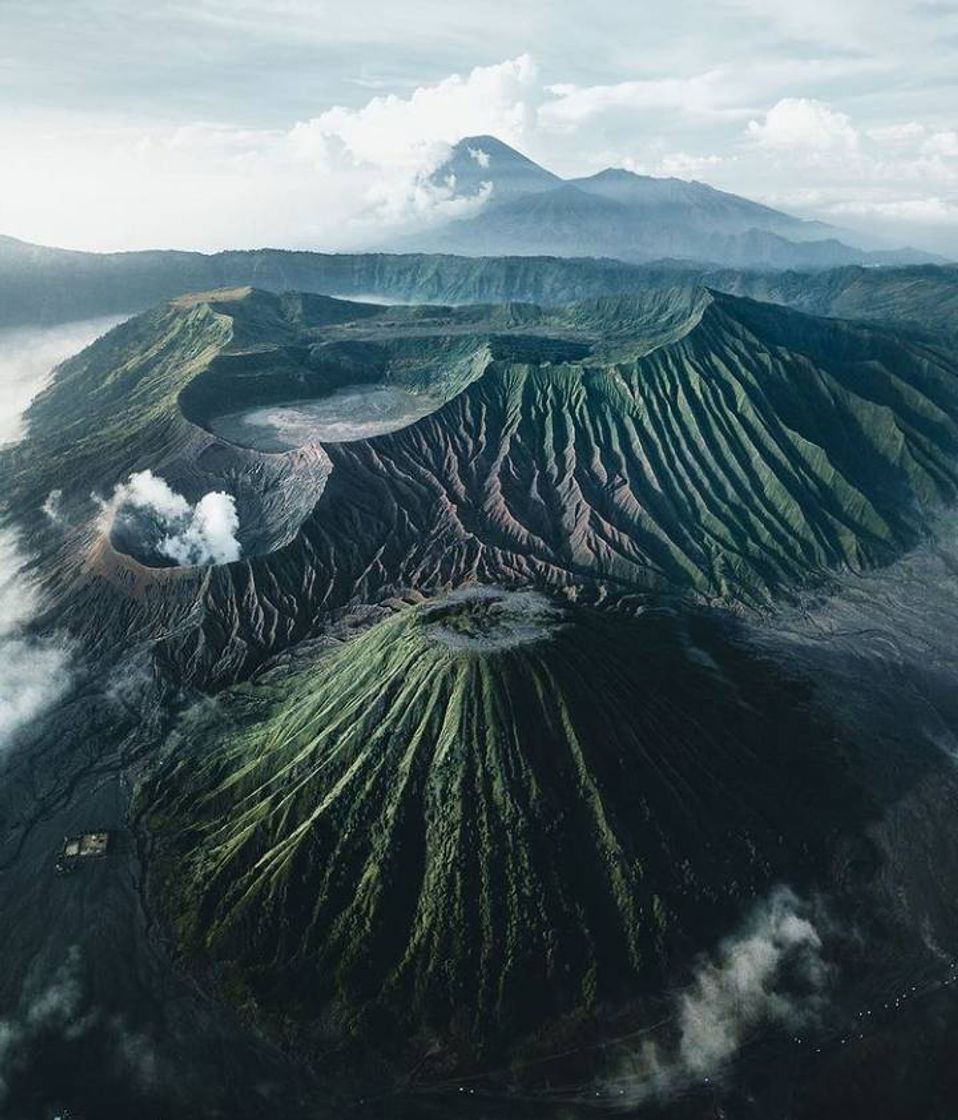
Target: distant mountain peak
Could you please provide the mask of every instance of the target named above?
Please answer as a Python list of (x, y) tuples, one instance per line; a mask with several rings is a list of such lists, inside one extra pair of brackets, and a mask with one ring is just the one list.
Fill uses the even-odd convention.
[(620, 181), (645, 180), (653, 178), (652, 176), (637, 173), (622, 167), (607, 167), (590, 177), (591, 181)]
[(483, 205), (443, 224), (401, 238), (397, 244), (405, 251), (438, 251), (483, 256), (504, 255), (615, 258), (633, 263), (667, 259), (761, 269), (826, 268), (852, 264), (916, 263), (935, 258), (909, 250), (873, 254), (856, 234), (819, 222), (806, 220), (695, 180), (639, 174), (622, 167), (608, 167), (586, 177), (563, 179), (492, 135), (476, 135), (462, 138), (431, 177), (433, 183), (459, 198), (484, 201)]
[(476, 151), (481, 150), (488, 154), (533, 165), (533, 161), (517, 150), (491, 134), (480, 134), (461, 138), (454, 146), (453, 151), (468, 150)]
[(562, 179), (495, 137), (488, 135), (464, 137), (454, 145), (448, 158), (432, 173), (431, 180), (438, 185), (452, 186), (458, 196), (470, 196), (479, 193), (487, 183), (492, 184), (493, 198), (498, 199), (544, 190), (561, 185)]

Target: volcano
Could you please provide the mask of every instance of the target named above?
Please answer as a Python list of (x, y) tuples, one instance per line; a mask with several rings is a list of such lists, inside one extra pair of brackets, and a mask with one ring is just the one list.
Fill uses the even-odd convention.
[(157, 844), (152, 894), (173, 924), (186, 958), (214, 965), (231, 997), (325, 1037), (391, 1041), (390, 1050), (443, 1051), (451, 1061), (509, 1055), (556, 1020), (581, 1022), (657, 988), (679, 956), (779, 879), (805, 885), (827, 867), (827, 851), (864, 808), (847, 777), (851, 748), (807, 711), (808, 690), (745, 654), (705, 618), (653, 610), (632, 621), (587, 608), (560, 607), (537, 593), (475, 587), (402, 609), (334, 649), (278, 666), (255, 682), (220, 695), (214, 719), (191, 721), (178, 732), (166, 763), (140, 791), (139, 809)]

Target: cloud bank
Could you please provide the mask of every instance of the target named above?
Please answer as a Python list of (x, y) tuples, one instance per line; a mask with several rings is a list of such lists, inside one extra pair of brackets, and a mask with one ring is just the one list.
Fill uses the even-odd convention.
[(650, 1041), (631, 1057), (608, 1086), (611, 1094), (630, 1108), (650, 1099), (664, 1097), (687, 1086), (721, 1074), (747, 1040), (762, 1026), (798, 1031), (814, 1022), (824, 1007), (829, 970), (822, 956), (822, 939), (808, 907), (789, 888), (780, 887), (754, 909), (740, 931), (722, 943), (714, 955), (700, 960), (691, 984), (674, 998), (674, 1034), (668, 1042)]
[(208, 492), (194, 506), (182, 495), (174, 491), (165, 480), (147, 470), (132, 474), (126, 482), (117, 486), (109, 502), (102, 504), (113, 539), (118, 547), (148, 562), (159, 559), (185, 566), (222, 564), (240, 559), (241, 547), (235, 535), (239, 526), (234, 497), (223, 491)]
[(816, 152), (839, 150), (852, 151), (858, 146), (859, 135), (846, 114), (835, 110), (823, 102), (805, 98), (788, 98), (778, 101), (765, 115), (763, 121), (751, 120), (747, 127), (747, 136), (764, 147), (781, 150), (802, 150)]
[(81, 350), (120, 321), (116, 317), (88, 320), (42, 329), (22, 329), (0, 331), (0, 447), (18, 441), (25, 433), (24, 413), (31, 401), (46, 385), (56, 365)]
[[(874, 233), (879, 223), (897, 243), (910, 240), (936, 251), (958, 253), (958, 135), (950, 108), (958, 88), (953, 57), (958, 28), (955, 4), (810, 0), (801, 6), (770, 0), (695, 0), (649, 24), (638, 6), (618, 6), (614, 31), (542, 3), (474, 8), (429, 2), (401, 20), (386, 3), (334, 12), (292, 0), (279, 20), (262, 0), (235, 5), (205, 0), (192, 6), (167, 4), (130, 17), (121, 50), (110, 21), (50, 14), (48, 5), (25, 5), (7, 15), (8, 41), (32, 62), (8, 68), (7, 78), (22, 100), (0, 119), (0, 145), (5, 153), (5, 231), (33, 240), (82, 248), (289, 246), (334, 249), (392, 243), (396, 226), (464, 213), (462, 199), (428, 179), (448, 145), (465, 135), (496, 134), (562, 174), (578, 176), (611, 164), (663, 175), (704, 174), (714, 186)], [(69, 74), (74, 94), (57, 104), (50, 91), (63, 76), (63, 19), (77, 51)], [(128, 107), (122, 114), (83, 104), (85, 88), (116, 84), (112, 104)], [(252, 54), (262, 66), (260, 82), (241, 81)], [(175, 78), (189, 72), (191, 99), (180, 104)], [(136, 49), (166, 35), (167, 45), (131, 60)], [(207, 45), (201, 75), (191, 55), (200, 41)], [(102, 76), (100, 58), (127, 59)], [(645, 48), (639, 57), (627, 44), (641, 41)], [(93, 14), (108, 0), (89, 0)], [(68, 191), (59, 169), (70, 167)]]
[(15, 733), (62, 697), (70, 686), (69, 651), (64, 642), (56, 638), (40, 639), (26, 635), (25, 629), (40, 607), (39, 593), (29, 573), (29, 563), (21, 549), (18, 537), (11, 529), (0, 529), (0, 754), (10, 743)]

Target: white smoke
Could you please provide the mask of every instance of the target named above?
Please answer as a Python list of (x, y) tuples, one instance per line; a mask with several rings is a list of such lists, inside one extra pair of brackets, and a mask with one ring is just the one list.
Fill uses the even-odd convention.
[(780, 887), (756, 907), (740, 931), (723, 942), (712, 957), (701, 959), (691, 984), (674, 998), (674, 1036), (667, 1042), (650, 1041), (629, 1058), (610, 1085), (611, 1094), (628, 1108), (655, 1097), (664, 1097), (691, 1084), (701, 1082), (721, 1073), (758, 1028), (771, 1026), (797, 1032), (815, 1022), (824, 1006), (829, 970), (822, 956), (822, 940), (807, 906), (788, 888)]
[(183, 566), (229, 563), (240, 558), (241, 547), (235, 535), (239, 526), (234, 497), (222, 491), (209, 492), (193, 505), (182, 495), (174, 491), (165, 480), (146, 470), (132, 474), (126, 482), (117, 486), (111, 499), (104, 507), (114, 538), (123, 546), (130, 545), (140, 557), (161, 557)]
[[(820, 955), (821, 937), (808, 917), (803, 915), (800, 901), (789, 889), (781, 888), (756, 910), (745, 932), (723, 944), (715, 960), (703, 962), (691, 988), (680, 997), (681, 1062), (693, 1073), (701, 1074), (716, 1070), (737, 1052), (747, 1032), (762, 1022), (796, 1027), (806, 1022), (810, 1012), (816, 1007), (827, 973)], [(806, 991), (802, 1001), (776, 987), (786, 967), (795, 966)]]

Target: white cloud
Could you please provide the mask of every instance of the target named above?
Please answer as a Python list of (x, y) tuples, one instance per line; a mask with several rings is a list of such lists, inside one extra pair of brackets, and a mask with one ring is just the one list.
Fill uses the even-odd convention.
[[(680, 1055), (683, 1066), (694, 1075), (715, 1072), (736, 1053), (749, 1031), (763, 1022), (799, 1029), (820, 1005), (820, 993), (827, 975), (820, 953), (823, 941), (798, 898), (790, 891), (782, 888), (756, 910), (743, 933), (723, 944), (714, 959), (703, 962), (690, 989), (683, 993), (679, 1002)], [(798, 964), (806, 991), (798, 996), (778, 987), (785, 964)]]
[(935, 133), (929, 137), (923, 146), (923, 150), (933, 156), (953, 157), (958, 158), (958, 131), (950, 130)]
[[(42, 607), (42, 597), (31, 571), (31, 562), (17, 534), (8, 527), (0, 529), (0, 752), (10, 744), (14, 735), (62, 697), (70, 687), (70, 651), (66, 642), (56, 635), (39, 638), (27, 633), (30, 624)], [(24, 435), (22, 412), (48, 381), (53, 368), (66, 357), (79, 350), (115, 324), (116, 319), (101, 319), (51, 328), (0, 332), (0, 444), (14, 442)]]
[[(0, 145), (5, 157), (4, 226), (16, 236), (81, 248), (130, 248), (160, 245), (208, 249), (270, 245), (333, 250), (379, 247), (401, 234), (482, 205), (484, 197), (457, 199), (454, 183), (433, 183), (429, 175), (462, 135), (494, 133), (560, 173), (578, 175), (607, 161), (655, 174), (703, 177), (716, 186), (765, 201), (815, 189), (847, 201), (882, 182), (885, 201), (907, 201), (918, 193), (948, 199), (956, 191), (955, 138), (938, 102), (913, 90), (892, 102), (860, 97), (861, 90), (885, 88), (895, 70), (887, 57), (841, 43), (837, 50), (790, 52), (785, 42), (740, 66), (728, 49), (657, 57), (660, 73), (635, 73), (634, 62), (618, 55), (623, 81), (563, 82), (562, 62), (544, 52), (542, 68), (526, 53), (418, 84), (406, 74), (390, 82), (393, 91), (301, 115), (300, 123), (251, 123), (208, 116), (159, 125), (156, 118), (75, 118), (62, 110), (0, 115)], [(818, 21), (781, 3), (770, 21), (781, 28)], [(746, 39), (754, 0), (726, 0), (737, 11), (732, 23)], [(854, 20), (827, 10), (825, 23), (839, 43)], [(929, 233), (928, 248), (943, 248)]]
[(79, 351), (118, 322), (115, 318), (69, 323), (45, 329), (32, 328), (0, 331), (0, 446), (18, 441), (25, 434), (23, 414), (31, 401), (47, 383), (55, 366), (69, 356)]
[(112, 534), (117, 544), (147, 562), (163, 559), (185, 566), (229, 563), (240, 558), (241, 548), (235, 535), (239, 526), (234, 497), (221, 491), (207, 493), (194, 506), (182, 495), (172, 490), (166, 481), (147, 470), (131, 474), (127, 482), (119, 484), (108, 502), (103, 503), (104, 525)]
[(592, 165), (600, 169), (611, 166), (622, 168), (639, 175), (688, 178), (702, 174), (707, 174), (734, 160), (734, 156), (727, 159), (714, 154), (698, 154), (680, 151), (661, 151), (650, 145), (644, 158), (607, 151), (598, 153)]
[(829, 970), (822, 957), (822, 939), (808, 908), (789, 888), (780, 887), (755, 909), (740, 930), (721, 944), (715, 954), (700, 961), (691, 984), (675, 997), (672, 1036), (668, 1041), (649, 1040), (623, 1066), (608, 1088), (630, 1108), (652, 1098), (664, 1096), (690, 1083), (720, 1074), (750, 1036), (762, 1026), (798, 1031), (814, 1023), (824, 1007)]
[(606, 85), (580, 86), (573, 84), (554, 84), (547, 87), (547, 92), (553, 96), (540, 109), (539, 118), (544, 128), (570, 132), (591, 118), (616, 110), (627, 110), (632, 112), (662, 110), (679, 110), (687, 113), (709, 116), (734, 107), (737, 95), (724, 70), (717, 69), (691, 77), (632, 80)]
[(876, 0), (843, 0), (842, 4), (831, 0), (803, 0), (802, 4), (790, 0), (720, 0), (720, 6), (744, 12), (764, 31), (773, 26), (780, 35), (804, 41), (858, 49), (875, 30), (882, 31), (882, 20), (876, 17)]
[(887, 201), (871, 201), (851, 200), (832, 204), (829, 208), (830, 213), (837, 216), (862, 216), (887, 218), (919, 223), (946, 223), (958, 221), (958, 203), (937, 196)]
[(657, 172), (663, 175), (684, 178), (706, 172), (717, 167), (723, 163), (722, 158), (717, 155), (696, 155), (684, 152), (676, 152), (664, 155), (657, 165)]
[(473, 195), (457, 196), (455, 178), (450, 176), (443, 184), (436, 184), (427, 174), (417, 174), (410, 177), (396, 180), (385, 179), (370, 187), (366, 194), (364, 211), (355, 218), (353, 223), (356, 230), (365, 229), (370, 237), (381, 236), (384, 228), (405, 232), (446, 219), (461, 218), (478, 210), (490, 198), (493, 188), (490, 182), (482, 183)]
[(928, 124), (914, 120), (860, 128), (843, 114), (837, 123), (829, 117), (833, 146), (750, 144), (742, 150), (742, 168), (757, 173), (756, 159), (764, 159), (764, 170), (776, 179), (775, 188), (767, 191), (762, 200), (806, 216), (839, 221), (844, 228), (856, 228), (873, 240), (878, 237), (889, 247), (912, 244), (946, 255), (958, 256), (958, 135), (953, 130), (933, 130)]
[[(355, 234), (375, 237), (381, 227), (418, 226), (442, 219), (462, 216), (482, 205), (489, 194), (488, 187), (469, 199), (455, 198), (455, 182), (436, 184), (430, 177), (460, 138), (471, 134), (493, 134), (511, 144), (523, 145), (536, 117), (535, 101), (540, 97), (537, 66), (527, 54), (494, 65), (474, 68), (464, 76), (457, 73), (434, 84), (418, 87), (405, 98), (393, 94), (375, 97), (359, 109), (335, 106), (316, 117), (295, 125), (288, 135), (288, 145), (297, 157), (333, 174), (340, 161), (371, 172), (351, 223)], [(488, 166), (488, 154), (477, 150), (472, 154), (480, 166)]]
[[(0, 127), (0, 144), (6, 152), (4, 227), (28, 239), (69, 246), (111, 248), (147, 247), (163, 244), (210, 249), (269, 245), (347, 248), (381, 238), (384, 227), (462, 212), (450, 189), (428, 182), (429, 175), (463, 135), (490, 133), (521, 147), (535, 130), (537, 105), (543, 96), (534, 61), (526, 54), (414, 88), (408, 95), (379, 95), (360, 107), (336, 106), (284, 128), (255, 129), (215, 121), (137, 128), (118, 122), (83, 128), (43, 115)], [(70, 166), (69, 188), (56, 168)]]
[(809, 152), (824, 152), (836, 150), (854, 150), (857, 146), (859, 137), (848, 116), (823, 102), (807, 98), (788, 97), (778, 101), (765, 115), (763, 121), (751, 120), (746, 129), (747, 136), (761, 146), (773, 149), (803, 150)]
[(450, 146), (466, 135), (491, 133), (511, 144), (521, 144), (536, 113), (531, 99), (538, 94), (537, 68), (531, 57), (525, 54), (492, 66), (476, 67), (465, 76), (454, 74), (435, 84), (417, 87), (407, 98), (392, 94), (375, 97), (359, 110), (336, 105), (315, 118), (296, 124), (290, 134), (290, 142), (300, 153), (313, 155), (321, 162), (327, 160), (332, 149), (340, 148), (358, 164), (385, 169), (396, 169), (414, 173), (431, 172), (448, 153)]
[(893, 144), (897, 145), (911, 143), (922, 138), (926, 132), (925, 126), (918, 122), (912, 121), (910, 122), (893, 124), (884, 126), (874, 127), (867, 130), (867, 136), (871, 139), (883, 144)]
[(478, 166), (484, 169), (488, 169), (490, 165), (490, 154), (480, 148), (476, 148), (468, 147), (468, 155), (476, 162)]

